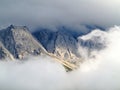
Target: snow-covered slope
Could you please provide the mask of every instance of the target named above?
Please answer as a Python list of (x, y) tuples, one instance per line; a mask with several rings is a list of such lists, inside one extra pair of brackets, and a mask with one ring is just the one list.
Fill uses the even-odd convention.
[(78, 41), (80, 45), (89, 49), (95, 49), (93, 50), (97, 49), (95, 50), (100, 50), (106, 46), (106, 37), (105, 36), (106, 32), (99, 30), (93, 30), (92, 32), (86, 35), (85, 35), (78, 37)]
[[(78, 37), (79, 48), (79, 52), (82, 54), (83, 54), (83, 55), (82, 55), (80, 55), (84, 57), (82, 58), (84, 58), (88, 57), (86, 58), (90, 57), (88, 58), (93, 58), (94, 57), (95, 59), (95, 54), (94, 56), (95, 53), (100, 51), (106, 48), (108, 44), (106, 43), (108, 43), (107, 40), (106, 36), (107, 36), (105, 31), (97, 30), (93, 30), (92, 32), (86, 35), (85, 35)], [(84, 53), (81, 53), (84, 51), (86, 53), (85, 56)]]

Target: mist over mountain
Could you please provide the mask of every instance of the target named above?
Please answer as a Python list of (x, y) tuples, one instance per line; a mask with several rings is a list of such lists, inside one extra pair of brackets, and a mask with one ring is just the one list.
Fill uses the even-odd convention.
[[(79, 63), (79, 67), (71, 72), (66, 72), (65, 68), (62, 66), (66, 63), (69, 67), (70, 63), (66, 62), (59, 57), (59, 59), (55, 57), (54, 53), (50, 52), (48, 54), (48, 50), (46, 49), (43, 44), (45, 39), (43, 39), (44, 38), (48, 39), (46, 38), (50, 37), (48, 33), (42, 31), (42, 32), (38, 31), (38, 36), (41, 36), (42, 40), (38, 41), (37, 38), (35, 39), (35, 36), (32, 36), (38, 43), (42, 45), (41, 49), (43, 46), (45, 50), (45, 55), (39, 54), (34, 56), (34, 54), (30, 52), (31, 53), (27, 52), (27, 53), (31, 54), (28, 58), (20, 59), (15, 58), (13, 62), (11, 59), (4, 59), (8, 62), (0, 60), (0, 89), (3, 90), (11, 90), (9, 89), (16, 90), (24, 90), (28, 89), (41, 90), (71, 90), (77, 89), (78, 90), (108, 90), (119, 90), (120, 86), (119, 85), (120, 81), (119, 80), (120, 72), (119, 68), (120, 64), (119, 57), (120, 41), (119, 43), (120, 35), (120, 26), (116, 26), (104, 31), (99, 29), (94, 30), (91, 32), (85, 35), (79, 36), (76, 41), (76, 39), (72, 36), (70, 32), (68, 33), (63, 31), (59, 31), (59, 35), (58, 35), (58, 31), (54, 32), (55, 35), (60, 37), (58, 40), (65, 39), (66, 40), (67, 38), (67, 42), (64, 41), (64, 45), (61, 41), (59, 48), (65, 47), (72, 51), (71, 49), (74, 44), (70, 42), (69, 41), (69, 38), (74, 38), (74, 39), (71, 40), (72, 42), (75, 40), (78, 46), (77, 49), (80, 56), (84, 61), (81, 62), (83, 63)], [(1, 56), (4, 58), (3, 56), (7, 57), (6, 52), (9, 56), (8, 50), (9, 51), (4, 45), (2, 40), (0, 46), (4, 49), (0, 49), (0, 53), (2, 50)], [(13, 26), (15, 27), (12, 31), (18, 32), (19, 28), (19, 32), (23, 31), (23, 26)], [(18, 40), (17, 38), (18, 42), (20, 40), (21, 43), (23, 43), (23, 46), (26, 45), (21, 39)], [(67, 46), (66, 47), (67, 43), (72, 44), (72, 46), (71, 47)], [(26, 34), (29, 33), (25, 31), (23, 35), (25, 34), (29, 36), (31, 34)], [(19, 37), (20, 38), (22, 37), (18, 34), (22, 34), (21, 33), (17, 33)], [(31, 45), (32, 40), (29, 42)], [(60, 48), (59, 52), (63, 50), (61, 49)], [(45, 41), (46, 45), (48, 41)], [(33, 49), (33, 46), (29, 47)], [(64, 52), (68, 50), (64, 49)], [(57, 61), (61, 61), (63, 63), (61, 63)], [(40, 42), (43, 40), (42, 44)], [(28, 50), (24, 49), (22, 49), (26, 51)], [(6, 29), (3, 30), (6, 31)], [(50, 33), (52, 33), (51, 30)], [(40, 52), (43, 53), (43, 51)], [(75, 62), (74, 65), (76, 65)]]
[(120, 0), (0, 0), (0, 90), (120, 90), (120, 36)]
[[(78, 39), (78, 37), (76, 34), (80, 35), (79, 37), (80, 37), (86, 33), (83, 34), (80, 32), (77, 33), (76, 30), (74, 33), (74, 28), (72, 31), (72, 27), (70, 32), (68, 32), (68, 29), (64, 27), (59, 27), (56, 31), (47, 29), (40, 29), (33, 32), (30, 32), (27, 26), (19, 26), (11, 25), (5, 29), (0, 30), (0, 39), (2, 46), (3, 50), (1, 50), (1, 60), (2, 58), (17, 59), (24, 59), (28, 57), (29, 57), (29, 55), (37, 56), (42, 55), (46, 55), (54, 58), (55, 59), (57, 58), (62, 64), (67, 66), (66, 62), (67, 63), (69, 64), (71, 68), (75, 66), (71, 66), (70, 64), (77, 65), (79, 65), (79, 63), (84, 61), (81, 56), (82, 52), (79, 52), (79, 45), (81, 42), (81, 45), (90, 49), (96, 48), (97, 49), (101, 50), (104, 45), (101, 45), (105, 43), (100, 42), (102, 43), (97, 42), (98, 40), (100, 41), (101, 39), (98, 37), (94, 37), (94, 40), (90, 39), (89, 41), (85, 41)], [(96, 26), (87, 27), (91, 32), (92, 28), (96, 28)]]
[[(60, 31), (53, 33), (51, 33), (54, 36), (50, 36), (50, 30), (49, 33), (46, 33), (46, 31), (42, 32), (42, 34), (38, 35), (38, 37), (33, 36), (31, 32), (30, 32), (26, 26), (17, 26), (11, 25), (7, 28), (2, 30), (0, 30), (0, 38), (1, 44), (4, 46), (0, 47), (4, 49), (0, 51), (2, 52), (0, 54), (1, 55), (1, 59), (9, 58), (10, 61), (12, 56), (12, 59), (19, 59), (23, 60), (31, 55), (36, 56), (40, 56), (44, 55), (49, 56), (53, 58), (58, 60), (63, 66), (67, 66), (68, 68), (73, 69), (74, 65), (78, 65), (78, 62), (80, 62), (80, 55), (78, 54), (77, 45), (77, 40), (69, 33), (65, 31)], [(11, 58), (10, 56), (11, 54)]]

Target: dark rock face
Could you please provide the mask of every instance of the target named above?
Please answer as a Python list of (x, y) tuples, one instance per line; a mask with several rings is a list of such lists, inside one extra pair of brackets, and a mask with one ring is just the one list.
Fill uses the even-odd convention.
[(6, 53), (5, 53), (3, 48), (1, 46), (0, 49), (0, 59), (5, 59), (6, 55), (7, 57)]
[(78, 60), (79, 56), (78, 52), (76, 51), (78, 51), (77, 48), (78, 50), (77, 45), (77, 41), (70, 33), (63, 30), (61, 30), (54, 32), (46, 30), (39, 30), (41, 31), (34, 32), (33, 35), (37, 38), (40, 43), (42, 43), (46, 50), (50, 53), (51, 53), (56, 56), (62, 59), (68, 60), (70, 62), (76, 62)]
[(0, 60), (7, 59), (7, 58), (13, 60), (14, 60), (14, 58), (12, 54), (5, 48), (1, 42), (0, 43)]
[(56, 38), (56, 33), (46, 29), (42, 29), (44, 30), (37, 31), (33, 33), (33, 35), (44, 47), (48, 52), (54, 52), (54, 42)]

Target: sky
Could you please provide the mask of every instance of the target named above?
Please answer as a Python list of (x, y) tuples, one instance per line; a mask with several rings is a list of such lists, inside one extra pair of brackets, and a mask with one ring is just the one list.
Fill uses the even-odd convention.
[(119, 25), (120, 23), (120, 0), (0, 0), (0, 28), (5, 27), (11, 24), (18, 25), (22, 25), (30, 27), (48, 26), (65, 25), (73, 26), (83, 24), (98, 25), (106, 27), (117, 25)]

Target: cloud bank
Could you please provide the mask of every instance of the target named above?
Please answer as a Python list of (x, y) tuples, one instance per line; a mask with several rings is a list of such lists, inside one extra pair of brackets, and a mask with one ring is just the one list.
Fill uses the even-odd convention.
[[(94, 58), (90, 58), (87, 53), (87, 48), (80, 48), (83, 53), (85, 53), (82, 55), (86, 61), (81, 64), (79, 69), (71, 72), (67, 73), (61, 65), (53, 60), (52, 58), (48, 57), (42, 57), (44, 56), (38, 57), (30, 57), (28, 61), (22, 62), (17, 61), (13, 62), (0, 62), (0, 90), (48, 90), (119, 90), (120, 88), (119, 84), (120, 82), (120, 55), (119, 57), (120, 49), (120, 27), (118, 26), (114, 26), (116, 27), (111, 28), (105, 32), (103, 31), (98, 30), (94, 30), (89, 34), (81, 37), (83, 40), (88, 39), (96, 35), (106, 38), (107, 46), (107, 47), (102, 50), (98, 51), (99, 50), (92, 50), (90, 54), (95, 56)], [(96, 32), (100, 32), (105, 34), (99, 35), (101, 34)]]
[(7, 26), (10, 24), (21, 25), (25, 25), (31, 27), (36, 27), (41, 25), (45, 26), (64, 25), (73, 25), (73, 26), (81, 24), (92, 24), (108, 27), (108, 26), (119, 25), (120, 23), (120, 1), (118, 0), (88, 0), (47, 0), (14, 0), (8, 1), (10, 0), (1, 0), (0, 3), (0, 26), (3, 27)]

